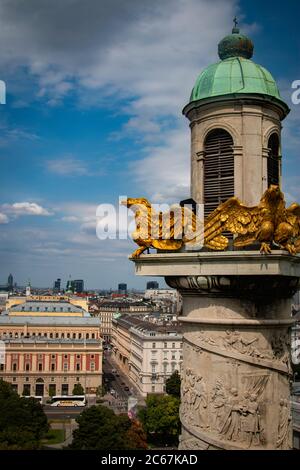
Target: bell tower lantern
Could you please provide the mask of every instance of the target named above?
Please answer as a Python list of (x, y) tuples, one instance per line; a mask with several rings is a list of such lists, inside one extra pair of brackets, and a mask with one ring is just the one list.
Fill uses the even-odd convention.
[(289, 112), (288, 106), (281, 98), (275, 80), (267, 70), (252, 60), (254, 46), (250, 38), (240, 33), (235, 21), (235, 25), (231, 34), (222, 39), (217, 47), (220, 61), (209, 66), (201, 72), (192, 91), (190, 101), (183, 109), (183, 114), (190, 120), (191, 134), (191, 196), (198, 203), (204, 203), (206, 216), (222, 202), (233, 196), (238, 196), (246, 205), (256, 205), (269, 184), (281, 184), (281, 122)]

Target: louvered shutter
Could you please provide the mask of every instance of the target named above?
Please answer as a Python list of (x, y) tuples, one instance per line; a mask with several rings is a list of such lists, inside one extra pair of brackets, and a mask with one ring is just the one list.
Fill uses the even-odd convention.
[(205, 143), (204, 174), (204, 212), (206, 216), (215, 209), (218, 205), (234, 195), (234, 159), (232, 145), (233, 147), (233, 140), (229, 133), (221, 129), (218, 129), (211, 132), (207, 137)]
[(279, 183), (279, 140), (277, 134), (272, 134), (270, 138), (268, 143), (269, 151), (267, 168), (268, 176), (268, 187), (272, 184), (278, 185)]

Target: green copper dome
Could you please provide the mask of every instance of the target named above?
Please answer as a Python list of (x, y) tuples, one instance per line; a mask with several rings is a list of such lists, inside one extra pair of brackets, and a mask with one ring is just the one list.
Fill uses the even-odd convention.
[(263, 67), (257, 64), (251, 60), (254, 47), (252, 41), (246, 36), (240, 34), (239, 29), (235, 27), (230, 35), (221, 40), (218, 46), (218, 50), (221, 61), (211, 65), (204, 69), (197, 79), (190, 98), (190, 103), (201, 100), (210, 101), (225, 98), (230, 99), (230, 95), (234, 95), (235, 99), (238, 95), (245, 96), (254, 95), (260, 99), (264, 98), (277, 103), (282, 108), (285, 114), (289, 113), (289, 108), (281, 99), (277, 85), (271, 74)]
[(192, 92), (190, 101), (193, 101), (216, 96), (235, 93), (257, 93), (272, 96), (280, 100), (279, 91), (275, 81), (271, 74), (263, 67), (255, 63), (251, 60), (240, 57), (230, 57), (207, 67), (198, 77)]

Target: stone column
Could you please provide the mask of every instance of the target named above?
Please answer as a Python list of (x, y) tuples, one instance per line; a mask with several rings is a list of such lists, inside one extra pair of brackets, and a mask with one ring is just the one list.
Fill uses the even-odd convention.
[(179, 290), (183, 298), (183, 311), (180, 320), (183, 326), (183, 367), (180, 418), (183, 425), (179, 449), (227, 449), (231, 450), (248, 449), (290, 449), (292, 445), (292, 430), (290, 400), (290, 344), (289, 329), (292, 323), (290, 304), (290, 298), (298, 288), (298, 276), (199, 276), (169, 276), (165, 278), (168, 285)]

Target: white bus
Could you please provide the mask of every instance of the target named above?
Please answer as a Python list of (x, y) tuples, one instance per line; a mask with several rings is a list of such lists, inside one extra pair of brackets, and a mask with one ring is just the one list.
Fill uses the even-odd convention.
[(84, 407), (86, 404), (86, 400), (85, 395), (62, 395), (60, 396), (53, 396), (51, 400), (51, 406), (60, 407)]

